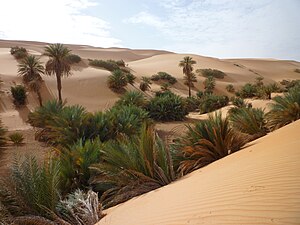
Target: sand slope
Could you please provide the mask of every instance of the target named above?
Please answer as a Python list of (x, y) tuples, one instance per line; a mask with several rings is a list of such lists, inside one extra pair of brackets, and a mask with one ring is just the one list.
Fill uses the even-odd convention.
[(284, 225), (293, 224), (300, 224), (300, 166), (299, 162), (300, 156), (299, 146), (300, 142), (299, 136), (300, 126), (300, 120), (253, 142), (251, 146), (192, 173), (169, 185), (136, 198), (106, 211), (108, 215), (100, 221), (97, 225), (159, 225), (208, 224), (280, 224)]

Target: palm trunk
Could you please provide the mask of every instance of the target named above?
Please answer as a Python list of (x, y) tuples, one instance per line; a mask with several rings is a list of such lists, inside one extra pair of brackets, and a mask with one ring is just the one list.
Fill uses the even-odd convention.
[(57, 80), (57, 86), (58, 92), (59, 102), (62, 103), (62, 98), (61, 91), (62, 87), (61, 80), (61, 74), (59, 73), (56, 74)]
[(191, 97), (191, 86), (189, 84), (188, 88), (189, 86), (189, 97)]
[(41, 107), (43, 106), (41, 93), (40, 90), (37, 90), (36, 94), (37, 93), (39, 103)]

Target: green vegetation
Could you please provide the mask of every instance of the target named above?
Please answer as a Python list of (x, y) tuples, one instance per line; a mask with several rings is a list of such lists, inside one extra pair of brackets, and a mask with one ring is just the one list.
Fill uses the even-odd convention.
[(133, 105), (144, 108), (146, 106), (147, 102), (146, 98), (145, 98), (144, 94), (138, 91), (128, 91), (124, 93), (116, 103), (117, 107), (119, 105)]
[(26, 90), (24, 86), (22, 85), (15, 85), (17, 86), (12, 86), (11, 89), (11, 93), (13, 98), (13, 102), (17, 107), (24, 106), (26, 102), (27, 97), (26, 92)]
[(189, 97), (191, 97), (191, 88), (194, 87), (194, 82), (198, 82), (197, 81), (195, 74), (193, 72), (193, 65), (197, 64), (196, 63), (196, 61), (192, 59), (192, 57), (187, 56), (182, 60), (180, 61), (179, 66), (183, 68), (184, 80), (185, 80), (184, 84), (188, 86), (189, 92)]
[(299, 73), (300, 73), (300, 69), (296, 68), (294, 71), (294, 72)]
[(209, 77), (208, 77), (204, 80), (203, 84), (204, 84), (205, 93), (208, 94), (212, 94), (216, 84), (215, 78), (211, 76)]
[(286, 91), (287, 91), (291, 88), (295, 87), (296, 86), (300, 86), (300, 80), (283, 80), (279, 83), (284, 86), (285, 90)]
[(158, 136), (154, 132), (152, 126), (148, 127), (144, 125), (141, 133), (139, 136), (132, 138), (128, 138), (116, 141), (110, 141), (105, 144), (102, 149), (103, 157), (103, 162), (95, 165), (91, 167), (96, 174), (93, 183), (99, 186), (111, 186), (104, 194), (102, 198), (104, 206), (109, 207), (125, 201), (133, 197), (160, 187), (166, 185), (175, 180), (175, 174), (173, 170), (171, 157), (169, 151)]
[(70, 54), (71, 50), (70, 50), (62, 44), (57, 43), (59, 44), (50, 44), (49, 46), (45, 47), (45, 50), (44, 55), (49, 57), (49, 60), (46, 62), (45, 71), (47, 75), (55, 75), (57, 80), (58, 97), (60, 102), (62, 102), (62, 98), (61, 91), (62, 87), (61, 78), (64, 76), (69, 76), (71, 73), (71, 63), (69, 59)]
[(95, 59), (93, 60), (89, 60), (89, 64), (90, 66), (102, 68), (112, 72), (115, 70), (122, 70), (124, 72), (129, 72), (128, 68), (126, 68), (125, 62), (122, 60), (114, 61), (116, 60), (99, 60)]
[(217, 79), (223, 79), (226, 75), (225, 73), (219, 70), (215, 69), (210, 69), (211, 68), (207, 69), (198, 69), (197, 68), (196, 73), (200, 74), (205, 77), (207, 78), (209, 77), (213, 77)]
[(235, 89), (233, 85), (232, 84), (228, 84), (226, 87), (226, 90), (230, 93), (234, 93), (235, 91)]
[(124, 87), (125, 88), (127, 86), (128, 82), (126, 75), (124, 72), (118, 69), (119, 70), (114, 70), (108, 78), (107, 82), (110, 89), (111, 89), (115, 92), (120, 93), (125, 91)]
[(248, 136), (239, 133), (234, 130), (230, 125), (228, 118), (222, 118), (222, 114), (216, 113), (213, 115), (209, 115), (209, 119), (197, 122), (194, 126), (187, 126), (188, 130), (185, 136), (179, 139), (172, 147), (173, 154), (175, 154), (177, 159), (175, 166), (181, 174), (186, 174), (192, 171), (207, 165), (208, 164), (219, 159), (239, 150), (242, 146), (248, 142)]
[(200, 99), (199, 109), (201, 114), (211, 112), (221, 108), (229, 104), (229, 98), (226, 96), (221, 96), (210, 94), (206, 94), (208, 95), (204, 95), (204, 97)]
[(176, 83), (177, 81), (177, 79), (171, 75), (165, 72), (159, 72), (156, 74), (151, 76), (151, 80), (154, 81), (159, 81), (161, 80), (167, 82), (172, 85)]
[(184, 119), (187, 114), (184, 101), (181, 97), (170, 92), (165, 92), (160, 95), (156, 96), (149, 101), (149, 103), (146, 108), (149, 113), (149, 116), (153, 119), (159, 121), (179, 121)]
[(257, 87), (254, 85), (250, 83), (248, 83), (244, 85), (240, 90), (236, 92), (236, 96), (244, 98), (251, 98), (256, 96), (257, 92)]
[(15, 59), (19, 60), (25, 58), (27, 55), (28, 57), (28, 52), (24, 47), (20, 47), (16, 46), (15, 47), (11, 47), (10, 53), (15, 57)]
[(6, 140), (5, 136), (7, 131), (6, 130), (3, 126), (1, 119), (0, 120), (0, 154), (1, 152), (5, 147), (6, 145)]
[(150, 85), (152, 84), (152, 83), (150, 78), (146, 77), (143, 76), (140, 84), (140, 89), (144, 92), (152, 88), (151, 87)]
[(30, 55), (24, 58), (18, 66), (18, 74), (22, 77), (24, 84), (28, 86), (30, 90), (34, 91), (37, 95), (39, 102), (40, 106), (42, 106), (42, 98), (40, 90), (41, 89), (42, 79), (41, 74), (44, 74), (44, 68), (42, 64), (39, 59), (36, 56)]
[(128, 83), (131, 85), (133, 85), (136, 78), (132, 73), (126, 73), (125, 75)]
[(290, 123), (299, 119), (300, 119), (300, 86), (295, 86), (282, 96), (277, 96), (273, 98), (274, 103), (271, 103), (271, 111), (266, 115), (268, 123), (267, 122), (268, 126), (272, 131)]
[(71, 64), (73, 64), (81, 62), (82, 60), (80, 56), (75, 54), (69, 54), (69, 56), (67, 57)]
[(9, 140), (15, 145), (18, 146), (24, 144), (23, 140), (24, 142), (24, 139), (23, 134), (19, 132), (15, 132), (11, 134), (8, 136)]
[(199, 110), (199, 106), (201, 102), (201, 98), (192, 96), (193, 97), (188, 97), (184, 99), (185, 103), (185, 110), (188, 112), (193, 112)]

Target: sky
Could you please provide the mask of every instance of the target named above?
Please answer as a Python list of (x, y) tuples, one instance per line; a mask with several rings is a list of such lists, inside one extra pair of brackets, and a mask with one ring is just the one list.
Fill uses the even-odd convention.
[(290, 59), (300, 61), (300, 0), (1, 0), (0, 7), (0, 39), (38, 41), (54, 43), (83, 44), (98, 47), (123, 47), (137, 49), (161, 49), (181, 53), (190, 53), (221, 58), (267, 58)]

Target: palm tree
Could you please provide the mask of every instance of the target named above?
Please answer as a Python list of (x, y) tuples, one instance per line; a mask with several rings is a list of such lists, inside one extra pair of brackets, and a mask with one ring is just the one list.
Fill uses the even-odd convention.
[(37, 94), (40, 106), (42, 106), (42, 98), (40, 90), (42, 81), (41, 74), (44, 74), (44, 68), (39, 59), (39, 58), (33, 55), (28, 55), (30, 56), (26, 56), (18, 66), (18, 73), (21, 77), (22, 75), (23, 82), (29, 86), (29, 88)]
[(183, 68), (183, 74), (185, 75), (184, 80), (185, 78), (185, 84), (188, 86), (189, 90), (189, 97), (191, 97), (191, 87), (195, 87), (194, 86), (193, 82), (197, 82), (195, 74), (192, 73), (193, 69), (193, 65), (196, 64), (196, 61), (192, 59), (192, 57), (187, 56), (182, 60), (180, 61), (179, 66)]
[(71, 73), (71, 63), (69, 59), (69, 57), (71, 50), (70, 50), (62, 44), (57, 43), (59, 44), (50, 44), (49, 46), (45, 47), (45, 50), (44, 55), (49, 57), (49, 59), (46, 64), (46, 74), (51, 75), (55, 74), (56, 75), (57, 83), (57, 87), (58, 91), (59, 101), (62, 102), (62, 98), (61, 91), (62, 87), (61, 78), (63, 76), (69, 76)]
[(143, 75), (142, 80), (140, 84), (140, 89), (145, 92), (146, 91), (150, 89), (151, 87), (150, 85), (152, 84), (151, 79), (147, 77), (144, 77)]
[(210, 76), (206, 78), (203, 83), (204, 85), (205, 93), (212, 94), (216, 84), (215, 78), (211, 76)]
[(110, 76), (109, 76), (107, 81), (109, 88), (116, 92), (120, 92), (124, 91), (124, 87), (128, 84), (128, 81), (125, 73), (121, 70), (117, 69), (117, 70), (112, 71)]

